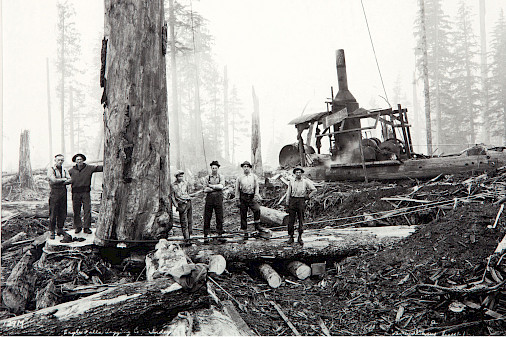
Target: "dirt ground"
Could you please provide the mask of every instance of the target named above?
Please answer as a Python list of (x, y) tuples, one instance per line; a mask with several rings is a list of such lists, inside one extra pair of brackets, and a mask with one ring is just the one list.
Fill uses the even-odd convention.
[[(400, 224), (419, 225), (415, 233), (400, 242), (345, 258), (339, 257), (326, 262), (326, 274), (301, 280), (287, 274), (281, 274), (285, 280), (280, 288), (272, 289), (245, 264), (230, 264), (225, 274), (212, 277), (229, 295), (219, 288), (215, 289), (220, 299), (237, 301), (240, 305), (239, 312), (249, 326), (260, 335), (294, 335), (292, 331), (273, 306), (272, 302), (277, 303), (301, 335), (324, 335), (327, 328), (331, 335), (400, 335), (453, 333), (467, 335), (504, 335), (506, 327), (502, 319), (495, 319), (485, 313), (487, 309), (501, 315), (506, 313), (503, 285), (485, 293), (478, 293), (450, 290), (482, 280), (490, 287), (497, 283), (486, 269), (487, 260), (506, 233), (504, 214), (499, 220), (496, 228), (488, 228), (494, 221), (500, 206), (494, 203), (501, 196), (495, 192), (499, 183), (506, 182), (504, 173), (482, 177), (440, 177), (433, 182), (409, 181), (390, 183), (317, 183), (318, 193), (309, 203), (306, 216), (309, 228), (322, 228), (326, 226), (369, 226), (371, 222), (363, 221), (367, 215), (376, 217), (378, 212), (392, 211), (398, 208), (419, 206), (416, 202), (380, 199), (399, 196), (432, 202), (449, 201), (439, 207), (427, 208), (412, 213), (375, 220), (375, 225), (391, 225)], [(32, 218), (17, 218), (2, 224), (2, 242), (22, 230), (30, 236), (43, 234), (48, 219)], [(279, 181), (263, 190), (263, 205), (282, 210), (283, 206), (278, 203), (285, 191), (284, 185)], [(239, 211), (232, 200), (225, 200), (225, 231), (234, 233), (239, 227)], [(16, 261), (22, 256), (23, 248), (2, 251), (2, 286)], [(201, 233), (204, 198), (201, 194), (193, 200), (195, 234)], [(140, 271), (121, 271), (122, 265), (110, 279), (132, 281), (139, 278)], [(455, 304), (468, 301), (476, 303), (482, 308), (453, 309)], [(503, 269), (497, 265), (495, 276), (502, 280)], [(444, 289), (439, 291), (421, 284), (437, 285)], [(466, 202), (453, 202), (454, 198), (468, 198)], [(13, 315), (4, 311), (3, 317)], [(48, 191), (40, 189), (41, 196)], [(66, 226), (72, 227), (69, 218)]]

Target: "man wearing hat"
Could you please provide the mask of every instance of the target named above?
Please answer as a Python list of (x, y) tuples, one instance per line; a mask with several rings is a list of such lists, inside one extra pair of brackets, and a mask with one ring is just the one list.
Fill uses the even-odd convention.
[[(68, 171), (71, 177), (73, 211), (74, 215), (74, 222), (75, 234), (79, 233), (82, 229), (85, 234), (91, 234), (91, 199), (90, 195), (91, 187), (91, 178), (93, 173), (98, 172), (103, 172), (103, 165), (89, 165), (85, 163), (87, 157), (83, 154), (79, 153), (73, 156), (72, 161), (77, 164)], [(81, 219), (81, 206), (83, 209), (84, 223)]]
[(243, 174), (239, 176), (236, 181), (235, 193), (236, 203), (240, 207), (241, 229), (244, 233), (244, 240), (248, 239), (249, 235), (247, 231), (247, 215), (248, 209), (252, 209), (253, 213), (255, 229), (261, 232), (260, 221), (260, 207), (259, 202), (261, 199), (259, 192), (258, 178), (255, 174), (251, 172), (252, 166), (247, 160), (240, 165), (243, 170)]
[(67, 214), (67, 190), (66, 185), (71, 183), (70, 176), (66, 169), (62, 165), (64, 161), (64, 156), (61, 154), (57, 154), (54, 159), (55, 165), (49, 168), (47, 172), (47, 177), (49, 180), (50, 189), (49, 204), (50, 224), (49, 222), (50, 239), (55, 239), (55, 233), (56, 227), (58, 236), (63, 235), (64, 224)]
[(288, 224), (288, 233), (290, 237), (287, 242), (290, 244), (294, 242), (294, 226), (296, 217), (297, 215), (299, 223), (298, 234), (298, 242), (301, 246), (303, 243), (302, 237), (303, 229), (303, 225), (305, 206), (305, 201), (311, 198), (316, 193), (316, 189), (312, 181), (301, 176), (305, 172), (301, 167), (297, 167), (292, 170), (295, 175), (295, 179), (289, 181), (287, 194), (286, 195), (286, 204), (288, 208), (289, 219)]
[(204, 192), (206, 193), (204, 212), (204, 244), (208, 244), (208, 237), (210, 233), (210, 226), (212, 215), (214, 209), (216, 220), (216, 228), (218, 236), (218, 242), (223, 242), (222, 236), (223, 232), (223, 190), (225, 182), (224, 177), (220, 174), (218, 172), (220, 165), (218, 161), (212, 161), (210, 165), (212, 173), (206, 177)]
[(184, 171), (178, 170), (175, 174), (176, 180), (171, 186), (171, 196), (173, 204), (177, 209), (179, 216), (182, 233), (185, 241), (185, 246), (191, 245), (190, 241), (190, 237), (192, 234), (192, 227), (193, 223), (192, 216), (192, 207), (191, 198), (189, 194), (189, 186), (188, 182), (184, 181)]

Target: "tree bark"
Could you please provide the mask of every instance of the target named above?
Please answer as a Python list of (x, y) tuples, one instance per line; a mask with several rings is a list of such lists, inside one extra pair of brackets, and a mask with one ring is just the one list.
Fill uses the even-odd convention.
[(131, 333), (138, 329), (150, 329), (154, 327), (160, 327), (167, 323), (181, 311), (193, 310), (209, 306), (210, 299), (205, 286), (193, 293), (186, 292), (174, 281), (164, 278), (151, 282), (138, 282), (126, 284), (80, 299), (0, 321), (0, 334), (5, 335), (57, 335), (77, 333), (86, 335), (95, 334)]
[(262, 206), (260, 208), (260, 217), (262, 223), (277, 226), (288, 226), (288, 213), (269, 208)]
[(20, 184), (22, 188), (33, 189), (35, 185), (33, 178), (30, 157), (30, 136), (28, 130), (24, 130), (20, 136), (19, 162), (19, 166), (18, 175)]
[(261, 151), (261, 142), (260, 127), (259, 106), (259, 102), (255, 92), (254, 87), (252, 87), (252, 92), (254, 109), (252, 119), (252, 137), (251, 142), (253, 171), (258, 175), (263, 175), (263, 169)]
[(287, 268), (290, 273), (294, 276), (301, 280), (303, 280), (311, 276), (311, 268), (307, 265), (299, 261), (293, 261), (288, 264)]
[(145, 2), (140, 0), (121, 1), (117, 0), (105, 0), (105, 35), (108, 40), (106, 70), (105, 72), (107, 105), (104, 112), (105, 133), (104, 166), (104, 183), (101, 207), (97, 228), (95, 243), (102, 246), (124, 240), (153, 239), (165, 233), (171, 226), (169, 191), (169, 139), (167, 111), (166, 69), (162, 46), (163, 25), (164, 17), (162, 0)]
[(9, 239), (3, 242), (2, 242), (1, 246), (2, 250), (4, 250), (10, 247), (15, 243), (19, 241), (26, 240), (27, 238), (27, 234), (24, 232), (20, 232)]
[(2, 292), (2, 298), (5, 306), (15, 313), (19, 313), (25, 310), (28, 301), (35, 287), (36, 276), (33, 267), (34, 257), (30, 251), (27, 251), (15, 266), (6, 282), (6, 285)]
[(69, 108), (68, 112), (69, 116), (69, 127), (70, 147), (70, 152), (72, 156), (76, 153), (75, 151), (75, 147), (74, 126), (74, 121), (73, 100), (73, 89), (71, 85), (69, 88)]
[(61, 32), (61, 54), (60, 52), (61, 62), (60, 66), (61, 68), (61, 90), (60, 99), (61, 125), (60, 123), (61, 131), (60, 135), (61, 137), (61, 154), (65, 155), (65, 119), (64, 121), (65, 113), (64, 103), (65, 101), (65, 13), (61, 17), (62, 22), (61, 27), (62, 27)]
[(169, 0), (169, 19), (170, 35), (170, 39), (171, 67), (171, 72), (172, 94), (172, 115), (174, 119), (174, 138), (176, 165), (176, 169), (182, 169), (183, 167), (181, 156), (181, 143), (179, 115), (178, 85), (177, 82), (178, 79), (177, 74), (176, 50), (175, 31), (175, 23), (174, 4), (174, 0)]
[(266, 280), (270, 287), (274, 288), (278, 288), (281, 285), (282, 281), (281, 277), (279, 275), (270, 265), (267, 264), (263, 264), (259, 266), (259, 271), (263, 278)]
[(53, 279), (51, 279), (45, 287), (37, 292), (36, 301), (36, 310), (38, 310), (53, 306), (57, 304), (58, 302), (58, 297), (56, 293), (56, 287), (55, 287)]

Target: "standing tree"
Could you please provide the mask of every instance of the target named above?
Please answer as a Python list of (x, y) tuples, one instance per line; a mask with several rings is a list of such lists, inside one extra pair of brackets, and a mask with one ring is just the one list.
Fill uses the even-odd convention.
[[(66, 86), (70, 83), (73, 86), (76, 97), (82, 97), (76, 92), (78, 87), (77, 80), (80, 72), (77, 67), (80, 56), (80, 37), (75, 27), (75, 10), (73, 4), (67, 0), (62, 0), (57, 2), (58, 21), (57, 26), (58, 31), (57, 44), (58, 51), (56, 63), (57, 68), (60, 75), (60, 80), (57, 86), (57, 92), (60, 98), (61, 124), (61, 152), (65, 155), (65, 121), (69, 124), (70, 147), (70, 152), (74, 154), (74, 130), (73, 119), (75, 112), (72, 107), (65, 113), (66, 100), (71, 100), (69, 91)], [(75, 106), (81, 103), (76, 101), (73, 106)]]
[(475, 143), (476, 132), (479, 121), (479, 108), (478, 104), (480, 99), (479, 80), (478, 73), (479, 65), (476, 61), (479, 52), (478, 49), (477, 38), (473, 32), (471, 23), (473, 19), (468, 6), (464, 1), (460, 1), (453, 39), (453, 53), (452, 51), (453, 67), (448, 71), (452, 80), (451, 103), (446, 111), (445, 118), (444, 132), (447, 139), (451, 139), (452, 143), (461, 144), (451, 147), (453, 151), (458, 151), (462, 150), (462, 145)]
[(51, 164), (53, 160), (52, 136), (52, 130), (51, 111), (50, 90), (49, 69), (49, 58), (46, 58), (46, 66), (47, 86), (47, 95), (48, 115), (48, 124), (49, 144), (49, 163)]
[(252, 127), (251, 148), (252, 154), (251, 158), (254, 172), (259, 175), (263, 175), (263, 169), (261, 151), (261, 141), (260, 126), (259, 105), (259, 101), (254, 89), (252, 86), (253, 107), (254, 106), (252, 117)]
[[(231, 140), (231, 162), (235, 164), (236, 162), (236, 156), (235, 156), (237, 144), (240, 144), (246, 142), (250, 135), (249, 130), (249, 123), (244, 113), (243, 109), (243, 105), (240, 99), (239, 100), (237, 89), (234, 84), (230, 93), (229, 106), (229, 111), (231, 118), (231, 133), (232, 131)], [(241, 161), (246, 158), (242, 158), (238, 160)]]
[(21, 188), (32, 189), (35, 187), (34, 178), (33, 180), (32, 172), (30, 156), (30, 136), (28, 130), (24, 130), (20, 136), (19, 161), (19, 165), (18, 176)]
[(481, 101), (483, 116), (483, 140), (486, 144), (490, 144), (490, 133), (489, 101), (488, 86), (487, 45), (486, 40), (485, 17), (485, 0), (479, 0), (480, 12), (480, 38), (481, 56), (481, 95), (482, 93)]
[(165, 54), (167, 38), (164, 27), (164, 11), (163, 0), (154, 0), (146, 2), (141, 0), (105, 0), (105, 29), (106, 49), (104, 101), (106, 106), (104, 112), (105, 133), (104, 164), (104, 183), (100, 213), (97, 226), (95, 243), (101, 245), (139, 239), (153, 239), (166, 232), (171, 212), (169, 194), (170, 174), (167, 107), (167, 92)]
[(501, 10), (499, 18), (494, 27), (491, 47), (492, 61), (490, 65), (491, 66), (490, 91), (490, 118), (497, 121), (503, 120), (502, 126), (499, 122), (491, 125), (493, 136), (500, 137), (503, 143), (506, 142), (506, 21), (503, 10), (502, 12)]
[(229, 112), (228, 108), (229, 104), (228, 93), (229, 89), (228, 88), (228, 72), (226, 64), (224, 67), (223, 87), (223, 91), (224, 99), (223, 97), (224, 113), (224, 147), (225, 151), (224, 155), (226, 160), (230, 160), (230, 153), (229, 148), (230, 150), (229, 139)]

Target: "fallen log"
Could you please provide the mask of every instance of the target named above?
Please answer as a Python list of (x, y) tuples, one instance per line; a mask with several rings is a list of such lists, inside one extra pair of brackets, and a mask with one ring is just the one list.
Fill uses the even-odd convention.
[(56, 305), (58, 300), (58, 296), (56, 292), (56, 287), (55, 287), (53, 279), (52, 278), (44, 288), (37, 291), (36, 300), (36, 310), (38, 310), (42, 309)]
[(276, 226), (288, 226), (288, 213), (270, 208), (269, 208), (262, 206), (260, 208), (260, 219), (262, 224), (264, 224)]
[(15, 313), (20, 313), (25, 310), (28, 301), (34, 290), (36, 280), (36, 276), (33, 267), (34, 257), (31, 251), (27, 251), (20, 260), (14, 267), (9, 277), (6, 282), (6, 285), (2, 292), (2, 298), (5, 306)]
[(223, 256), (218, 254), (214, 254), (211, 250), (203, 249), (195, 256), (193, 260), (197, 262), (203, 263), (208, 265), (208, 273), (214, 273), (220, 275), (225, 271), (226, 267), (226, 260)]
[(270, 265), (266, 264), (263, 264), (259, 266), (259, 271), (262, 276), (267, 282), (271, 288), (277, 288), (281, 285), (282, 281), (281, 277), (279, 275)]
[(27, 335), (98, 334), (129, 334), (139, 330), (163, 326), (172, 319), (180, 312), (209, 307), (210, 299), (205, 286), (198, 289), (192, 293), (184, 291), (181, 286), (172, 280), (166, 278), (162, 278), (151, 282), (137, 282), (126, 284), (80, 299), (0, 321), (0, 335)]
[(240, 315), (233, 304), (230, 300), (225, 300), (227, 301), (223, 301), (223, 308), (228, 317), (230, 317), (237, 327), (240, 333), (240, 335), (247, 336), (252, 336), (256, 335), (249, 327), (247, 324)]
[(167, 326), (161, 331), (161, 335), (170, 336), (239, 336), (244, 335), (232, 319), (215, 308), (203, 309), (190, 313), (182, 314), (176, 318)]
[(294, 276), (301, 280), (303, 280), (311, 276), (311, 268), (307, 265), (299, 261), (291, 261), (287, 266), (288, 271)]
[[(291, 245), (286, 243), (288, 236), (286, 231), (273, 231), (273, 236), (270, 240), (256, 239), (251, 239), (242, 244), (234, 244), (232, 239), (227, 243), (219, 245), (211, 245), (206, 248), (214, 254), (222, 255), (226, 259), (227, 263), (274, 260), (323, 260), (327, 258), (341, 258), (355, 255), (360, 252), (381, 247), (396, 242), (412, 233), (417, 226), (389, 226), (387, 227), (368, 227), (341, 229), (327, 228), (316, 230), (307, 230), (303, 232), (304, 245)], [(201, 250), (202, 246), (185, 247), (185, 251), (191, 259), (195, 258)]]
[(27, 236), (28, 235), (24, 232), (20, 232), (9, 239), (3, 242), (2, 241), (1, 248), (2, 250), (6, 249), (10, 247), (15, 243), (19, 241), (26, 240)]

